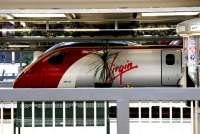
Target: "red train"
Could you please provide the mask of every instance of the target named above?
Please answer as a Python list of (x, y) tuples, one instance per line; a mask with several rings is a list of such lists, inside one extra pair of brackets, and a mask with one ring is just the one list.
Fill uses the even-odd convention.
[[(101, 51), (100, 43), (61, 43), (56, 45), (48, 50), (36, 60), (31, 64), (26, 67), (21, 73), (16, 80), (14, 84), (14, 88), (41, 88), (72, 87), (94, 87), (94, 83), (98, 80), (94, 75), (95, 71), (92, 66), (96, 62), (97, 65), (100, 61), (92, 54), (86, 52), (94, 51)], [(175, 46), (167, 47), (145, 47), (119, 46), (123, 44), (109, 43), (112, 52), (118, 52), (118, 55), (111, 57), (112, 69), (114, 73), (114, 80), (112, 84), (113, 87), (124, 87), (129, 86), (138, 87), (142, 87), (149, 86), (147, 87), (168, 86), (177, 86), (179, 80), (181, 76), (181, 51), (180, 47), (173, 47)]]

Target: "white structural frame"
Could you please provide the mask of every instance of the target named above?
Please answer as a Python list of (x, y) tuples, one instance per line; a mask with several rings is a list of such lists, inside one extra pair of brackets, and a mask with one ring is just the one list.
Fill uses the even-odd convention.
[[(53, 90), (47, 89), (16, 89), (12, 90), (4, 89), (0, 90), (0, 102), (13, 102), (22, 101), (22, 109), (25, 107), (23, 101), (70, 101), (90, 101), (88, 100), (97, 101), (111, 101), (117, 101), (117, 134), (129, 134), (129, 102), (134, 101), (186, 101), (190, 100), (191, 102), (195, 101), (194, 116), (194, 125), (193, 134), (198, 134), (198, 119), (197, 115), (198, 109), (197, 110), (198, 104), (198, 100), (200, 100), (200, 90), (197, 88), (73, 88), (69, 89), (57, 89)], [(22, 111), (22, 128), (25, 126), (23, 120), (24, 114), (23, 110)], [(107, 113), (106, 108), (104, 113)], [(1, 115), (2, 117), (2, 112)], [(1, 121), (2, 123), (2, 118)]]

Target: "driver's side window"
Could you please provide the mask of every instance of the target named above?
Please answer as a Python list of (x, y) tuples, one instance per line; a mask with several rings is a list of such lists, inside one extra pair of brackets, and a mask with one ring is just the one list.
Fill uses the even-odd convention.
[(56, 65), (62, 64), (64, 60), (65, 54), (64, 52), (61, 52), (57, 53), (52, 56), (48, 59), (48, 63)]

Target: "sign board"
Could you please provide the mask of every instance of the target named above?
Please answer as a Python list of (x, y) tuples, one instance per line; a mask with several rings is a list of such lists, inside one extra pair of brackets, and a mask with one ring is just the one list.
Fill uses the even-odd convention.
[(194, 24), (196, 25), (191, 25), (190, 30), (191, 31), (200, 31), (200, 24)]
[(0, 63), (12, 63), (12, 53), (10, 52), (1, 51), (0, 54)]
[(196, 81), (197, 65), (197, 57), (198, 59), (197, 54), (197, 37), (191, 36), (193, 37), (189, 37), (188, 40), (188, 50), (187, 48), (188, 54), (188, 72), (190, 76), (193, 80), (194, 81)]

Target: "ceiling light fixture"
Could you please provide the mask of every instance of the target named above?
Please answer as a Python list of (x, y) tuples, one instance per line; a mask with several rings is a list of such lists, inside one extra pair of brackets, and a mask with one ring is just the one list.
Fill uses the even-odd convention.
[(142, 16), (184, 16), (197, 15), (200, 13), (198, 12), (164, 12), (162, 13), (142, 13)]
[(88, 32), (86, 31), (90, 32), (88, 31), (94, 32), (101, 31), (101, 29), (91, 29), (93, 28), (89, 29), (77, 29), (73, 28), (75, 29), (64, 29), (64, 31), (73, 32), (86, 32), (84, 31)]
[(159, 30), (168, 30), (175, 29), (177, 28), (165, 27), (154, 27), (150, 28), (136, 28), (131, 30), (136, 31), (153, 31), (156, 30), (154, 31)]
[(8, 45), (9, 48), (26, 48), (30, 47), (30, 45)]
[(43, 18), (44, 17), (51, 18), (52, 16), (52, 18), (56, 17), (54, 18), (59, 17), (66, 17), (65, 14), (11, 14), (15, 17), (17, 17), (24, 18), (22, 17), (30, 18), (34, 18), (39, 17)]
[(33, 30), (30, 29), (0, 29), (0, 32), (29, 32)]
[(26, 27), (26, 23), (23, 21), (21, 21), (20, 24), (24, 27)]
[[(10, 20), (15, 19), (10, 15), (7, 14), (5, 15), (6, 19)], [(14, 21), (10, 21), (8, 22), (14, 25), (16, 23)]]

